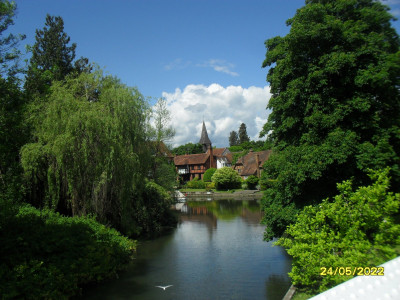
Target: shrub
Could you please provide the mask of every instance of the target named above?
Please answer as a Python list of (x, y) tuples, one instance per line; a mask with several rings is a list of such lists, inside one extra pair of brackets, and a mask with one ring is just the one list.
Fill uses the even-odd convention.
[(340, 193), (331, 202), (327, 199), (317, 206), (306, 206), (297, 217), (297, 222), (287, 228), (285, 237), (280, 238), (276, 244), (285, 247), (288, 253), (293, 257), (292, 269), (289, 274), (294, 284), (312, 291), (321, 292), (353, 277), (353, 273), (349, 276), (342, 276), (338, 274), (326, 276), (320, 276), (321, 268), (333, 268), (348, 267), (352, 270), (359, 266), (377, 266), (397, 256), (395, 247), (400, 244), (400, 225), (394, 221), (393, 216), (398, 213), (400, 205), (400, 194), (395, 194), (388, 192), (389, 187), (388, 168), (380, 172), (376, 172), (370, 175), (374, 182), (369, 186), (359, 188), (353, 192), (351, 180), (337, 185)]
[(231, 168), (227, 167), (224, 167), (217, 170), (212, 177), (212, 180), (215, 184), (217, 190), (223, 190), (241, 188), (242, 179), (241, 178), (237, 172)]
[(258, 176), (253, 175), (249, 176), (246, 180), (247, 188), (251, 190), (257, 189), (256, 188), (256, 187), (259, 181), (259, 178), (257, 177)]
[(211, 182), (212, 175), (214, 174), (217, 169), (215, 168), (210, 168), (204, 173), (203, 180), (205, 182)]
[(208, 191), (213, 190), (211, 189), (215, 189), (215, 183), (211, 182), (209, 183), (207, 183), (205, 189)]
[(165, 227), (170, 227), (177, 223), (171, 212), (170, 207), (173, 202), (172, 196), (161, 186), (152, 181), (148, 181), (145, 185), (145, 189), (134, 196), (133, 202), (134, 206), (132, 215), (136, 216), (132, 224), (126, 224), (131, 227), (130, 235), (137, 237), (153, 237), (161, 234)]
[(0, 229), (1, 244), (0, 251), (0, 293), (3, 299), (15, 298), (26, 299), (66, 299), (79, 292), (79, 285), (115, 276), (116, 272), (128, 263), (136, 246), (135, 242), (124, 237), (115, 230), (100, 224), (92, 218), (74, 217), (64, 217), (49, 210), (40, 211), (27, 205), (7, 217), (7, 223), (3, 223)]
[(188, 182), (187, 181), (186, 187), (190, 189), (204, 189), (205, 187), (205, 185), (204, 181), (197, 178), (194, 178), (194, 179)]

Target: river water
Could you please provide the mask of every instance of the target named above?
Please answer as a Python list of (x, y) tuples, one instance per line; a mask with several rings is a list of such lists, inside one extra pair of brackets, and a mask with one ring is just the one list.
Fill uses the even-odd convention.
[[(290, 281), (287, 274), (291, 267), (291, 259), (282, 248), (262, 241), (264, 226), (259, 224), (262, 216), (258, 200), (243, 201), (239, 200), (217, 200), (215, 201), (192, 201), (176, 204), (180, 220), (176, 229), (161, 237), (154, 240), (142, 242), (137, 251), (137, 257), (129, 267), (127, 271), (121, 274), (119, 278), (85, 289), (82, 296), (83, 299), (187, 299), (277, 299), (281, 300), (290, 286)], [(165, 289), (156, 286), (171, 286)]]

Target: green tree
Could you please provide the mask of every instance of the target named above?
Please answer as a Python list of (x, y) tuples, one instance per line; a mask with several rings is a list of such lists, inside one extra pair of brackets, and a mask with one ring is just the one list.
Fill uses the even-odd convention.
[(239, 139), (238, 135), (236, 131), (232, 131), (230, 132), (229, 141), (229, 146), (231, 147), (233, 146), (237, 146), (239, 143)]
[(215, 172), (212, 177), (212, 182), (214, 182), (217, 190), (224, 190), (240, 188), (241, 186), (242, 180), (238, 173), (236, 171), (229, 167), (222, 167)]
[(11, 2), (6, 0), (0, 0), (0, 66), (0, 76), (13, 75), (18, 71), (18, 60), (21, 54), (19, 50), (16, 47), (21, 40), (25, 39), (25, 35), (15, 35), (10, 33), (3, 37), (3, 35), (10, 25), (14, 25), (13, 17), (15, 16), (16, 6), (15, 2)]
[(26, 129), (24, 125), (24, 105), (25, 103), (23, 95), (18, 86), (18, 82), (12, 76), (4, 80), (0, 75), (0, 163), (0, 197), (2, 201), (6, 199), (14, 201), (18, 199), (21, 200), (23, 188), (21, 178), (22, 170), (19, 161), (19, 150), (27, 140)]
[[(5, 1), (0, 1), (0, 201), (8, 200), (13, 202), (16, 200), (21, 200), (23, 188), (21, 178), (21, 170), (19, 162), (19, 149), (26, 141), (27, 137), (23, 119), (24, 109), (24, 100), (23, 95), (19, 87), (20, 82), (15, 75), (20, 71), (18, 65), (19, 60), (21, 53), (16, 49), (18, 42), (25, 37), (21, 35), (5, 34), (7, 29), (14, 24), (13, 19), (17, 5), (13, 2)], [(5, 210), (5, 207), (0, 208)]]
[(239, 128), (238, 134), (239, 144), (242, 144), (246, 142), (249, 142), (250, 140), (249, 136), (247, 134), (247, 129), (245, 124), (243, 123), (242, 123)]
[(21, 162), (30, 185), (31, 202), (37, 206), (46, 206), (65, 213), (70, 211), (74, 215), (96, 214), (101, 222), (107, 222), (126, 232), (134, 216), (132, 193), (135, 189), (141, 190), (148, 171), (149, 154), (147, 138), (145, 134), (147, 105), (142, 95), (134, 88), (129, 88), (120, 83), (115, 77), (103, 76), (101, 70), (90, 73), (83, 73), (77, 78), (68, 78), (64, 82), (54, 82), (47, 101), (38, 111), (33, 112), (38, 120), (34, 128), (34, 138), (37, 142), (24, 145), (21, 151)]
[(246, 182), (247, 186), (247, 188), (251, 190), (256, 189), (256, 187), (259, 181), (259, 178), (257, 177), (258, 176), (252, 175), (248, 177), (245, 182)]
[(287, 21), (291, 32), (284, 37), (274, 37), (265, 42), (267, 52), (263, 67), (270, 67), (267, 78), (273, 95), (267, 106), (272, 110), (260, 136), (270, 133), (269, 140), (274, 141), (274, 153), (264, 166), (263, 184), (268, 187), (263, 203), (266, 214), (264, 220), (267, 226), (266, 239), (281, 235), (288, 224), (294, 222), (298, 210), (305, 205), (333, 195), (335, 191), (335, 182), (354, 177), (354, 184), (359, 185), (367, 183), (366, 169), (390, 166), (393, 179), (393, 187), (400, 187), (399, 151), (400, 147), (400, 117), (399, 80), (400, 66), (399, 37), (390, 23), (392, 17), (388, 12), (388, 7), (374, 0), (344, 0), (326, 1), (308, 0), (303, 8), (299, 9), (294, 17)]
[(203, 149), (201, 144), (197, 143), (195, 144), (191, 143), (187, 143), (187, 144), (179, 146), (173, 149), (172, 152), (173, 153), (176, 155), (194, 154), (198, 154), (203, 153)]
[(167, 103), (165, 99), (159, 98), (157, 102), (154, 106), (152, 110), (151, 116), (153, 121), (152, 134), (154, 140), (158, 142), (168, 142), (172, 140), (175, 135), (175, 130), (170, 124), (171, 118), (171, 114), (167, 107)]
[(169, 149), (165, 149), (167, 142), (171, 141), (175, 135), (175, 129), (170, 125), (171, 115), (167, 107), (167, 103), (165, 99), (160, 98), (152, 109), (149, 115), (151, 119), (148, 134), (151, 141), (150, 145), (152, 146), (151, 152), (153, 153), (151, 167), (151, 176), (155, 182), (168, 190), (173, 190), (174, 186), (176, 183), (176, 171), (171, 161), (165, 155), (165, 151)]
[(25, 85), (25, 88), (29, 94), (46, 94), (53, 81), (62, 80), (67, 75), (73, 71), (74, 67), (72, 63), (75, 57), (75, 51), (76, 45), (74, 42), (71, 46), (67, 46), (70, 42), (70, 38), (64, 31), (64, 22), (62, 18), (58, 16), (54, 17), (47, 14), (46, 18), (45, 27), (40, 30), (36, 30), (36, 41), (32, 48), (32, 55), (28, 69)]
[(203, 177), (203, 181), (205, 182), (209, 182), (213, 181), (211, 179), (214, 174), (215, 173), (217, 169), (215, 168), (210, 168), (206, 170)]
[[(276, 244), (285, 247), (293, 258), (292, 269), (289, 275), (292, 279), (294, 284), (298, 286), (314, 292), (321, 292), (353, 277), (353, 271), (358, 267), (370, 267), (377, 266), (397, 256), (395, 249), (400, 243), (400, 225), (395, 223), (393, 216), (398, 213), (400, 206), (400, 194), (389, 193), (389, 169), (371, 173), (372, 185), (360, 187), (354, 191), (350, 180), (337, 185), (340, 193), (332, 202), (327, 199), (315, 206), (306, 206), (298, 216), (295, 224), (289, 226), (284, 237), (280, 238)], [(328, 273), (331, 266), (334, 273), (337, 268), (344, 268), (334, 275), (320, 276), (323, 267)]]

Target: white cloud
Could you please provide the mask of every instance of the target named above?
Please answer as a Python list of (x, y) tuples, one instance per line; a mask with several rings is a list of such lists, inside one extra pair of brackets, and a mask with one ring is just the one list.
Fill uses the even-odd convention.
[(164, 69), (170, 71), (168, 70), (179, 69), (183, 69), (191, 65), (191, 62), (189, 61), (184, 61), (183, 59), (179, 58), (178, 58), (173, 61), (165, 65), (164, 64)]
[(197, 66), (202, 67), (210, 67), (214, 69), (215, 71), (225, 73), (232, 76), (239, 76), (239, 74), (238, 73), (231, 70), (232, 69), (236, 66), (235, 65), (224, 60), (216, 59), (209, 59), (209, 60), (202, 64), (198, 64)]
[(167, 100), (168, 107), (171, 112), (172, 118), (172, 125), (176, 131), (176, 135), (172, 145), (175, 146), (185, 144), (189, 142), (197, 143), (200, 138), (203, 118), (205, 122), (209, 136), (214, 146), (220, 147), (229, 146), (228, 138), (232, 130), (238, 131), (240, 124), (245, 123), (247, 127), (247, 132), (251, 139), (256, 140), (262, 127), (267, 119), (268, 113), (266, 107), (271, 95), (269, 86), (244, 88), (240, 86), (232, 86), (224, 87), (218, 84), (211, 84), (210, 86), (198, 85), (188, 85), (182, 90), (177, 88), (174, 93), (163, 92), (162, 96)]

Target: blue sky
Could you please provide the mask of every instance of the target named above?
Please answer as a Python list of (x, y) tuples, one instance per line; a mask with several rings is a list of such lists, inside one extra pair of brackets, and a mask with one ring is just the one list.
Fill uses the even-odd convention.
[[(143, 95), (155, 98), (164, 97), (167, 101), (173, 118), (171, 123), (177, 131), (176, 138), (170, 143), (177, 145), (189, 142), (197, 142), (200, 136), (201, 124), (204, 117), (213, 144), (220, 147), (228, 145), (229, 131), (238, 130), (241, 121), (246, 124), (249, 135), (255, 139), (267, 117), (266, 105), (270, 96), (266, 78), (267, 70), (260, 68), (265, 56), (264, 40), (279, 35), (285, 35), (290, 31), (285, 22), (304, 4), (304, 0), (251, 0), (247, 1), (227, 0), (123, 0), (16, 0), (18, 10), (12, 32), (27, 34), (27, 38), (22, 44), (34, 44), (35, 30), (44, 26), (46, 14), (61, 16), (64, 20), (66, 32), (77, 45), (76, 53), (78, 57), (83, 56), (103, 67), (109, 73), (116, 76), (129, 86), (136, 86)], [(400, 0), (382, 1), (391, 6), (394, 15), (400, 15)], [(399, 20), (395, 24), (399, 33)]]

